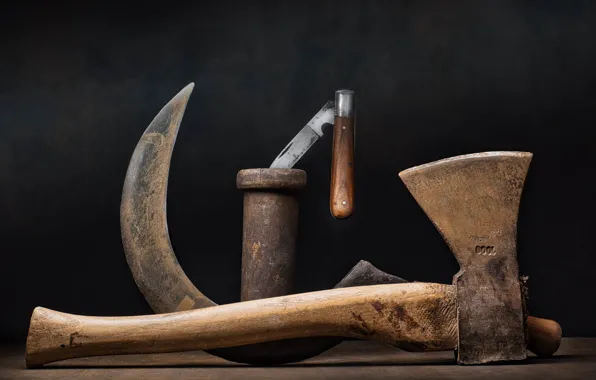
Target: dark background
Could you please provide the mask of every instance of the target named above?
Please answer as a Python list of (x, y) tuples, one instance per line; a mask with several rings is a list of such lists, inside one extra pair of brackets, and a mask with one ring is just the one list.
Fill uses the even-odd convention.
[(242, 211), (242, 192), (234, 187), (238, 169), (266, 166), (338, 88), (354, 88), (358, 97), (358, 126), (356, 150), (357, 207), (351, 220), (334, 220), (328, 210), (331, 134), (327, 134), (296, 166), (307, 171), (309, 184), (301, 196), (300, 237), (296, 292), (330, 288), (360, 259), (367, 259), (381, 269), (411, 280), (449, 282), (458, 268), (455, 259), (396, 174), (403, 169), (450, 156), (493, 150), (522, 150), (534, 153), (521, 204), (518, 229), (520, 271), (530, 277), (530, 311), (535, 315), (559, 320), (566, 336), (596, 336), (595, 226), (594, 141), (591, 133), (596, 121), (596, 1), (491, 2), (457, 1), (222, 2), (94, 5), (19, 5), (2, 11), (0, 82), (0, 171), (2, 340), (24, 342), (32, 308), (39, 305), (66, 312), (93, 315), (132, 315), (151, 312), (131, 277), (120, 242), (119, 201), (128, 161), (141, 134), (164, 104), (186, 84), (195, 83), (173, 156), (168, 197), (169, 228), (179, 261), (196, 286), (219, 304), (239, 300)]

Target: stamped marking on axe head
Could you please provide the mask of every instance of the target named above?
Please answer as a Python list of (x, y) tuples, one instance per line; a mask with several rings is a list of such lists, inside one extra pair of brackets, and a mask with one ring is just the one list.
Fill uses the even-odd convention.
[(460, 268), (453, 281), (456, 288), (458, 330), (457, 359), (460, 364), (478, 364), (501, 361), (522, 360), (526, 358), (522, 296), (519, 281), (516, 244), (517, 221), (520, 199), (532, 154), (525, 152), (488, 152), (454, 157), (419, 166), (402, 171), (399, 175), (415, 199), (443, 237), (458, 261)]

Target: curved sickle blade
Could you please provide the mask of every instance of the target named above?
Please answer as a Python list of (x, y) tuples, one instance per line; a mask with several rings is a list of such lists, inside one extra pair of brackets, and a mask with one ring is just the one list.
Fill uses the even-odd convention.
[[(194, 85), (190, 83), (165, 105), (142, 135), (131, 158), (124, 184), (121, 206), (121, 233), (127, 261), (137, 285), (154, 312), (165, 313), (203, 308), (217, 305), (194, 286), (179, 264), (169, 238), (166, 213), (167, 189), (171, 158), (176, 139), (186, 106)], [(304, 360), (317, 355), (339, 344), (344, 339), (335, 337), (285, 340), (245, 346), (209, 350), (209, 353), (234, 362), (262, 365), (280, 364)], [(360, 261), (336, 287), (344, 287), (405, 282), (398, 277), (386, 274), (365, 261)]]
[(168, 179), (171, 157), (181, 121), (194, 84), (190, 83), (165, 105), (146, 129), (137, 145), (130, 161), (123, 188), (120, 216), (122, 240), (127, 261), (137, 285), (155, 313), (164, 313), (217, 305), (195, 287), (179, 265), (169, 238), (166, 213), (166, 204)]

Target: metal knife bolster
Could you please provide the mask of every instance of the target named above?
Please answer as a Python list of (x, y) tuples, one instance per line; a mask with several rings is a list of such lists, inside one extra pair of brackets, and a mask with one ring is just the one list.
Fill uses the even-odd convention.
[(328, 101), (286, 146), (272, 163), (270, 168), (292, 168), (302, 157), (319, 138), (323, 136), (322, 128), (324, 124), (333, 124), (335, 117), (335, 101)]
[(355, 109), (355, 96), (354, 91), (350, 90), (336, 90), (336, 96), (335, 105), (336, 103), (335, 112), (335, 116), (340, 117), (353, 117)]

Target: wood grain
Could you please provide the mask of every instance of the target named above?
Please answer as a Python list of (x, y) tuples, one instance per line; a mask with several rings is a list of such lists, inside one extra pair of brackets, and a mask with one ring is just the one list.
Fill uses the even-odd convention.
[(425, 350), (443, 350), (454, 348), (456, 335), (455, 298), (454, 288), (448, 285), (427, 283), (407, 283), (358, 287), (328, 290), (231, 304), (202, 309), (165, 314), (127, 317), (93, 317), (68, 314), (39, 307), (34, 310), (31, 320), (26, 349), (26, 364), (29, 368), (60, 360), (79, 357), (119, 354), (174, 352), (209, 349), (250, 344), (283, 339), (320, 336), (336, 336), (377, 340), (396, 345), (415, 346)]
[(276, 168), (241, 169), (237, 175), (237, 188), (244, 190), (243, 213), (241, 286), (241, 301), (245, 301), (286, 295), (291, 293), (294, 281), (296, 248), (298, 230), (299, 206), (297, 192), (306, 185), (307, 179), (306, 172), (298, 169)]
[[(199, 290), (189, 278), (178, 261), (170, 240), (166, 213), (168, 181), (173, 150), (185, 110), (194, 85), (190, 83), (168, 102), (159, 112), (144, 132), (133, 152), (124, 182), (120, 214), (122, 241), (126, 259), (136, 284), (146, 300), (155, 313), (165, 313), (210, 307), (218, 305)], [(252, 226), (255, 218), (266, 224), (271, 216), (276, 220), (279, 236), (275, 236), (275, 229), (267, 228), (266, 239), (260, 240), (259, 233), (251, 235), (264, 260), (252, 261), (245, 266), (249, 274), (260, 261), (264, 266), (268, 258), (276, 257), (269, 272), (261, 264), (256, 266), (259, 273), (249, 276), (260, 280), (251, 282), (262, 291), (252, 292), (248, 298), (288, 294), (287, 284), (291, 282), (292, 265), (287, 266), (293, 254), (296, 232), (290, 233), (297, 223), (285, 223), (283, 215), (270, 209), (268, 214), (266, 204), (255, 204), (268, 198), (264, 193), (269, 189), (295, 191), (306, 186), (307, 177), (305, 172), (297, 169), (268, 168), (242, 170), (238, 172), (236, 185), (260, 199), (247, 199), (253, 206), (251, 216), (245, 217), (244, 224)], [(319, 354), (341, 342), (341, 337), (319, 337), (271, 342), (256, 345), (240, 346), (209, 350), (210, 354), (232, 361), (256, 365), (276, 365), (303, 360)], [(357, 281), (362, 285), (374, 284), (374, 278), (360, 279), (351, 277), (352, 281)], [(200, 249), (200, 253), (207, 258), (214, 253)], [(281, 273), (285, 279), (276, 280), (275, 275)], [(285, 258), (273, 255), (285, 251)], [(243, 248), (246, 253), (247, 241), (243, 238)], [(350, 281), (344, 281), (343, 286), (350, 286)], [(252, 254), (252, 246), (250, 242), (249, 249)], [(263, 280), (263, 274), (270, 277)], [(274, 288), (268, 287), (273, 282)]]
[(333, 130), (333, 143), (332, 154), (331, 177), (330, 210), (332, 215), (336, 218), (346, 218), (352, 215), (354, 204), (354, 135), (355, 121), (354, 117), (336, 117)]
[[(165, 314), (125, 317), (94, 317), (69, 314), (38, 307), (33, 311), (26, 347), (26, 365), (30, 368), (65, 359), (94, 356), (178, 352), (228, 347), (294, 338), (325, 336), (334, 336), (381, 341), (411, 351), (436, 351), (454, 349), (457, 339), (455, 286), (430, 283), (405, 283), (334, 289), (231, 304), (202, 309)], [(531, 342), (536, 353), (545, 356), (552, 355), (558, 348), (561, 340), (560, 327), (556, 322), (530, 316), (528, 321)]]
[(557, 351), (560, 346), (562, 337), (562, 330), (560, 325), (556, 321), (529, 316), (527, 320), (528, 340), (528, 344), (527, 348), (538, 356), (545, 357), (553, 355)]

